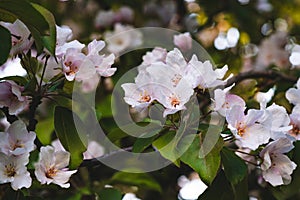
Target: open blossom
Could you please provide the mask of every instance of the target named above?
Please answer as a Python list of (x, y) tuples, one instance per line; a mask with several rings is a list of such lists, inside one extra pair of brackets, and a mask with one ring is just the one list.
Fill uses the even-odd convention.
[(201, 62), (198, 59), (194, 54), (193, 56), (189, 62), (187, 68), (186, 76), (190, 79), (193, 85), (193, 88), (198, 87), (205, 89), (203, 88), (212, 88), (223, 85), (227, 82), (228, 79), (232, 77), (232, 74), (224, 80), (222, 80), (228, 70), (228, 66), (226, 65), (222, 68), (218, 68), (214, 70), (212, 65), (210, 61)]
[(280, 106), (274, 103), (272, 105), (266, 108), (261, 108), (264, 112), (264, 114), (260, 120), (259, 121), (260, 123), (270, 130), (271, 136), (272, 139), (275, 140), (279, 138), (286, 137), (287, 137), (288, 132), (292, 129), (292, 126), (290, 126), (290, 119), (286, 110), (283, 106)]
[(153, 63), (161, 61), (159, 62), (166, 62), (166, 59), (167, 53), (166, 49), (158, 47), (155, 47), (151, 52), (147, 52), (142, 58), (143, 58), (142, 66), (147, 65), (153, 64)]
[(296, 168), (297, 165), (288, 158), (284, 153), (287, 153), (293, 149), (294, 147), (292, 143), (289, 139), (285, 138), (281, 138), (277, 140), (270, 143), (261, 151), (260, 156), (263, 160), (261, 166), (263, 178), (272, 185), (275, 186), (286, 184), (289, 184), (291, 181), (291, 175)]
[(137, 198), (135, 194), (133, 193), (127, 193), (123, 196), (122, 200), (142, 200), (138, 198)]
[(139, 31), (134, 29), (132, 26), (127, 25), (123, 25), (119, 23), (116, 23), (114, 27), (114, 31), (113, 32), (109, 31), (105, 33), (104, 37), (108, 44), (107, 49), (111, 52), (117, 55), (126, 50), (132, 48), (134, 48), (142, 44), (142, 35)]
[(264, 126), (262, 124), (258, 123), (259, 119), (263, 116), (264, 112), (264, 111), (260, 110), (256, 110), (252, 109), (248, 110), (248, 112), (246, 116), (244, 113), (244, 109), (246, 109), (240, 106), (236, 105), (227, 113), (226, 119), (228, 123), (228, 127), (232, 132), (235, 136), (237, 140), (237, 145), (243, 148), (248, 148), (252, 150), (256, 150), (259, 146), (268, 142), (270, 138), (270, 130), (269, 130)]
[(268, 103), (270, 102), (274, 95), (276, 87), (274, 86), (275, 87), (271, 88), (266, 92), (257, 92), (254, 98), (255, 98), (255, 99), (259, 104), (260, 102), (260, 107), (262, 108), (266, 108), (267, 104)]
[(35, 148), (34, 141), (36, 137), (36, 135), (33, 131), (28, 132), (25, 124), (21, 120), (17, 120), (19, 121), (16, 121), (11, 124), (6, 132), (0, 132), (0, 138), (1, 136), (0, 145), (0, 151), (8, 155), (14, 155), (16, 156), (26, 154), (34, 150)]
[(10, 55), (12, 55), (13, 56), (23, 52), (29, 50), (31, 46), (33, 43), (33, 39), (34, 38), (30, 37), (30, 32), (23, 22), (17, 19), (14, 23), (7, 23), (1, 22), (0, 24), (7, 28), (11, 33), (12, 49), (11, 47)]
[(29, 160), (29, 154), (25, 154), (21, 156), (16, 156), (18, 157), (11, 155), (12, 156), (5, 155), (7, 154), (0, 153), (0, 183), (11, 183), (12, 189), (17, 190), (23, 188), (23, 187), (28, 188), (31, 186), (32, 180), (30, 176), (30, 174), (27, 170), (26, 165), (28, 164)]
[(192, 47), (192, 40), (191, 36), (189, 32), (187, 32), (182, 34), (176, 35), (174, 35), (173, 41), (175, 45), (181, 49), (183, 51), (187, 51), (191, 49)]
[(286, 97), (290, 103), (294, 104), (295, 106), (300, 105), (300, 79), (298, 79), (296, 86), (296, 88), (291, 88), (286, 91)]
[(295, 139), (300, 140), (300, 107), (296, 107), (291, 111), (293, 112), (289, 115), (290, 119), (290, 125), (293, 127), (291, 128), (293, 129), (289, 130), (289, 134), (295, 138)]
[(220, 89), (218, 88), (214, 90), (214, 100), (213, 98), (214, 104), (214, 110), (218, 112), (221, 115), (225, 117), (227, 112), (235, 105), (238, 105), (242, 107), (245, 107), (246, 105), (245, 101), (240, 97), (234, 94), (230, 94), (229, 92), (234, 85), (234, 84), (224, 89)]
[(69, 188), (71, 184), (67, 183), (71, 175), (77, 172), (77, 170), (75, 170), (69, 171), (66, 167), (68, 166), (70, 158), (70, 153), (65, 151), (55, 151), (53, 147), (49, 146), (45, 146), (47, 147), (41, 147), (41, 150), (39, 155), (39, 159), (37, 163), (35, 163), (35, 173), (37, 180), (43, 184), (49, 184), (51, 183), (56, 184), (64, 188)]
[(24, 110), (24, 109), (28, 104), (27, 97), (23, 96), (22, 95), (23, 87), (20, 86), (15, 83), (16, 82), (10, 81), (4, 81), (0, 82), (0, 107), (8, 107), (9, 111), (9, 114), (14, 115)]

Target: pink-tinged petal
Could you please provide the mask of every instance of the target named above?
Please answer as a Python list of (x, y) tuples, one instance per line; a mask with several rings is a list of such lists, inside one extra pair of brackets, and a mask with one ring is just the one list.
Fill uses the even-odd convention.
[(68, 26), (57, 26), (56, 24), (57, 40), (56, 39), (57, 46), (61, 46), (67, 42), (67, 41), (71, 40), (72, 36), (73, 36), (72, 31)]
[(96, 70), (94, 65), (92, 61), (88, 59), (84, 59), (82, 63), (80, 64), (79, 69), (77, 73), (75, 78), (77, 81), (81, 81), (83, 80), (92, 78), (96, 73)]
[(101, 40), (99, 41), (98, 41), (94, 39), (94, 40), (89, 43), (88, 46), (88, 55), (99, 55), (99, 51), (101, 51), (105, 46), (105, 42)]
[(182, 51), (186, 51), (192, 48), (192, 40), (191, 36), (189, 32), (187, 32), (182, 34), (176, 35), (174, 35), (173, 41), (175, 45), (181, 49)]
[(233, 127), (237, 128), (236, 125), (243, 120), (245, 116), (244, 113), (244, 108), (240, 106), (233, 106), (231, 110), (228, 113), (226, 117), (226, 121)]
[(185, 59), (179, 49), (175, 48), (173, 48), (175, 49), (167, 53), (166, 61), (167, 65), (171, 66), (178, 70), (182, 69), (183, 68), (187, 65), (187, 63)]
[(30, 174), (27, 170), (25, 173), (19, 174), (15, 176), (13, 181), (12, 181), (11, 185), (14, 190), (17, 190), (23, 188), (23, 187), (28, 188), (30, 187), (32, 183), (32, 178), (31, 180)]
[(90, 141), (88, 144), (87, 151), (83, 153), (84, 159), (90, 159), (99, 157), (103, 155), (104, 153), (104, 147), (99, 144), (98, 142), (94, 141)]
[(54, 153), (55, 159), (55, 165), (57, 169), (61, 169), (67, 167), (69, 164), (70, 157), (70, 153), (66, 151), (58, 151)]
[(251, 126), (246, 128), (245, 131), (244, 135), (239, 139), (241, 142), (242, 147), (251, 149), (252, 150), (256, 150), (260, 145), (265, 144), (269, 141), (270, 137), (270, 131), (263, 126), (259, 124), (255, 124)]
[(59, 170), (61, 171), (58, 171), (56, 175), (53, 179), (53, 183), (54, 183), (62, 187), (63, 188), (68, 188), (71, 186), (69, 185), (71, 184), (67, 183), (71, 176), (72, 175), (78, 171), (76, 170), (69, 171), (65, 171)]
[(167, 53), (166, 49), (161, 48), (159, 47), (155, 47), (151, 52), (147, 52), (146, 55), (143, 56), (143, 61), (142, 65), (146, 65), (145, 66), (152, 64), (156, 62), (164, 62), (165, 64), (166, 60)]
[(253, 109), (249, 109), (247, 113), (247, 115), (245, 119), (245, 124), (248, 125), (252, 125), (256, 122), (263, 116), (264, 112), (265, 111)]
[(290, 88), (286, 93), (286, 97), (289, 101), (291, 103), (295, 105), (296, 105), (300, 104), (300, 89)]

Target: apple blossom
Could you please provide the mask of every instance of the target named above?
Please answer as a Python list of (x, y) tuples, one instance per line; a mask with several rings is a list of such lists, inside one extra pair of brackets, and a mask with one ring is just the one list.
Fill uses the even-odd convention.
[(22, 22), (18, 19), (13, 23), (7, 23), (1, 22), (0, 24), (7, 28), (11, 33), (11, 37), (12, 47), (10, 51), (10, 54), (13, 56), (23, 52), (29, 50), (33, 43), (33, 38), (30, 36), (30, 32), (23, 22)]
[(296, 84), (296, 88), (291, 88), (286, 91), (286, 97), (290, 103), (296, 105), (294, 106), (300, 105), (300, 78), (299, 78)]
[(122, 200), (142, 200), (138, 198), (137, 198), (135, 194), (133, 193), (127, 193), (123, 196)]
[(167, 53), (166, 49), (158, 47), (155, 47), (151, 52), (147, 52), (142, 58), (143, 58), (142, 66), (145, 65), (149, 65), (156, 62), (160, 61), (161, 62), (166, 62), (166, 59)]
[(187, 51), (191, 49), (192, 47), (192, 40), (191, 36), (189, 32), (187, 32), (182, 34), (176, 35), (174, 35), (173, 40), (174, 44), (178, 47), (183, 51)]
[(295, 139), (300, 140), (300, 111), (299, 107), (295, 107), (292, 111), (293, 112), (289, 115), (290, 119), (290, 124), (292, 127), (292, 128), (289, 132), (289, 134), (295, 138)]
[(253, 150), (257, 149), (259, 146), (268, 142), (270, 138), (270, 131), (266, 127), (259, 123), (258, 122), (263, 115), (265, 111), (259, 110), (249, 109), (247, 115), (244, 114), (244, 110), (245, 108), (238, 105), (236, 105), (232, 107), (232, 108), (228, 113), (226, 117), (226, 119), (228, 123), (228, 127), (232, 132), (235, 136), (237, 140), (237, 144), (239, 147), (246, 148)]
[(109, 31), (104, 34), (104, 36), (108, 44), (107, 49), (111, 52), (117, 55), (126, 50), (130, 48), (133, 48), (138, 46), (142, 44), (142, 34), (137, 30), (133, 30), (135, 29), (131, 26), (127, 25), (123, 25), (119, 23), (116, 23), (114, 27), (114, 31), (113, 32)]
[(254, 98), (255, 98), (256, 101), (260, 103), (260, 107), (262, 108), (266, 108), (268, 102), (270, 102), (274, 95), (276, 89), (275, 85), (272, 89), (271, 87), (267, 92), (257, 92)]
[(25, 123), (20, 120), (13, 122), (9, 127), (6, 132), (0, 132), (0, 135), (2, 139), (0, 141), (0, 151), (8, 155), (14, 155), (16, 156), (26, 154), (34, 150), (35, 148), (34, 141), (36, 137), (36, 135), (33, 131), (28, 132)]
[[(196, 200), (208, 187), (207, 185), (203, 183), (203, 182), (199, 177), (198, 175), (197, 175), (190, 180), (185, 176), (183, 175), (178, 178), (178, 184), (181, 188), (179, 192), (178, 197), (179, 199), (188, 200)], [(195, 174), (197, 173), (192, 173), (192, 175)]]
[(11, 183), (12, 189), (17, 190), (23, 188), (23, 187), (28, 188), (31, 186), (32, 180), (30, 176), (30, 174), (27, 170), (26, 165), (28, 164), (29, 160), (29, 154), (25, 154), (20, 156), (7, 155), (0, 152), (0, 183)]
[(270, 143), (260, 152), (260, 156), (263, 160), (261, 166), (263, 178), (272, 185), (275, 186), (286, 184), (289, 184), (291, 181), (291, 177), (290, 175), (292, 174), (293, 170), (295, 170), (297, 165), (288, 158), (284, 153), (287, 153), (293, 149), (294, 147), (292, 143), (289, 139), (285, 138), (281, 138), (277, 140)]
[(214, 104), (214, 111), (216, 111), (221, 115), (225, 117), (227, 112), (235, 105), (238, 105), (242, 107), (245, 107), (246, 105), (245, 101), (240, 97), (234, 94), (230, 94), (229, 92), (234, 86), (234, 84), (224, 89), (220, 89), (218, 88), (214, 90), (214, 100), (213, 98)]
[(20, 86), (15, 83), (16, 82), (10, 81), (3, 81), (1, 82), (0, 83), (0, 107), (8, 107), (9, 111), (9, 114), (14, 115), (19, 113), (24, 110), (24, 109), (28, 104), (27, 97), (23, 96), (22, 95), (23, 87)]
[(41, 147), (39, 155), (39, 159), (37, 163), (34, 164), (35, 168), (35, 173), (37, 180), (43, 184), (49, 184), (51, 183), (56, 184), (64, 188), (69, 188), (71, 184), (67, 183), (71, 175), (77, 172), (77, 170), (75, 170), (69, 171), (66, 167), (68, 166), (70, 158), (70, 153), (65, 151), (55, 151), (54, 147), (49, 146), (45, 146), (47, 147)]

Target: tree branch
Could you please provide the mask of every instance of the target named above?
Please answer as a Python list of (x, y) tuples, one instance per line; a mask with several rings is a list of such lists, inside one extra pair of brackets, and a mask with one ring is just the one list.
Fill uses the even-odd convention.
[(242, 80), (251, 79), (265, 78), (268, 79), (275, 79), (288, 82), (293, 83), (297, 82), (298, 77), (291, 76), (281, 73), (283, 72), (272, 71), (274, 70), (271, 70), (267, 71), (253, 71), (241, 73), (237, 74), (239, 75), (234, 76), (228, 80), (226, 85), (224, 86), (227, 87), (233, 84), (234, 83), (238, 83), (244, 81)]

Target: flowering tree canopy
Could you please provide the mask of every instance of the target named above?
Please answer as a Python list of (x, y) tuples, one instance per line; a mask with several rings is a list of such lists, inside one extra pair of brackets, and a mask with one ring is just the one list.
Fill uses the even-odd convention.
[(141, 200), (160, 199), (164, 200), (249, 199), (299, 199), (300, 169), (300, 88), (299, 1), (251, 0), (225, 0), (221, 1), (175, 0), (150, 1), (45, 0), (1, 0), (0, 8), (0, 199), (90, 199), (113, 200)]

